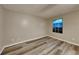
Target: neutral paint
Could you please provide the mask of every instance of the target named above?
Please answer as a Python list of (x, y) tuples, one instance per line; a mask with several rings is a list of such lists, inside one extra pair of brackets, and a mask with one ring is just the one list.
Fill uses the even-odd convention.
[[(52, 25), (52, 20), (48, 19), (48, 20), (38, 17), (31, 15), (21, 13), (10, 11), (5, 10), (4, 12), (4, 16), (2, 16), (3, 14), (3, 12), (1, 8), (0, 9), (0, 49), (2, 46), (1, 44), (5, 45), (4, 46), (13, 44), (24, 41), (37, 38), (40, 37), (47, 36), (47, 35), (55, 37), (63, 40), (77, 44), (79, 44), (79, 35), (78, 37), (79, 33), (79, 25), (78, 27), (79, 23), (79, 19), (78, 21), (79, 17), (79, 11), (74, 12), (64, 15), (63, 14), (64, 26), (64, 31), (63, 29), (64, 33), (63, 34), (55, 33), (52, 32), (52, 27), (51, 23)], [(48, 15), (47, 11), (45, 16), (45, 14), (40, 16), (44, 16), (47, 17), (46, 15), (51, 16), (49, 15)], [(57, 11), (58, 14), (55, 15), (59, 15), (61, 10), (60, 8), (60, 11)], [(53, 14), (53, 16), (56, 12), (54, 10), (54, 13), (52, 12)], [(2, 18), (4, 18), (4, 22), (3, 21)], [(4, 25), (4, 31), (3, 30), (3, 26)], [(49, 28), (49, 33), (48, 35), (48, 30)], [(2, 23), (5, 23), (3, 25), (2, 26)], [(49, 23), (49, 27), (48, 28), (48, 23)], [(3, 37), (3, 31), (4, 33), (4, 35)], [(57, 8), (59, 7), (54, 7)], [(53, 7), (51, 10), (52, 11)], [(2, 38), (4, 37), (4, 39)]]
[(18, 13), (17, 12), (7, 11), (6, 9), (4, 17), (4, 23), (5, 27), (4, 25), (5, 30), (4, 31), (5, 33), (4, 38), (5, 36), (4, 41), (4, 46), (7, 45), (9, 45), (24, 41), (36, 38), (46, 36), (48, 32), (47, 28), (48, 30), (48, 25), (46, 24), (48, 24), (46, 20), (46, 19), (41, 18), (30, 15)]
[(3, 44), (2, 45), (3, 41), (3, 10), (1, 6), (0, 7), (0, 52), (1, 52)]
[(45, 18), (48, 18), (52, 16), (58, 16), (62, 14), (64, 14), (77, 10), (79, 10), (79, 5), (77, 4), (20, 4), (16, 5), (18, 4), (14, 4), (8, 5), (10, 4), (1, 5), (4, 7), (4, 8), (12, 11), (16, 11), (21, 13), (25, 13), (28, 14), (26, 13), (33, 15)]
[(49, 36), (57, 38), (62, 40), (76, 44), (79, 44), (79, 11), (75, 11), (77, 12), (73, 12), (62, 16), (63, 17), (64, 23), (63, 28), (64, 26), (63, 30), (63, 34), (52, 32), (52, 26), (53, 28), (52, 23), (52, 19), (49, 20)]

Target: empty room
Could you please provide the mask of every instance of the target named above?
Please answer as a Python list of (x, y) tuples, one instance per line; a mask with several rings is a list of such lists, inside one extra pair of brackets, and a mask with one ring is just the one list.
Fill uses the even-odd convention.
[(0, 55), (79, 55), (79, 5), (77, 4), (0, 4)]

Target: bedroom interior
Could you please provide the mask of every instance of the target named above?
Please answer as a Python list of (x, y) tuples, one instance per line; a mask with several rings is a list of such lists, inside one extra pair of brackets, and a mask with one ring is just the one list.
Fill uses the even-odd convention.
[(0, 54), (3, 55), (79, 55), (79, 26), (78, 27), (79, 23), (79, 5), (77, 4), (1, 4), (0, 7)]

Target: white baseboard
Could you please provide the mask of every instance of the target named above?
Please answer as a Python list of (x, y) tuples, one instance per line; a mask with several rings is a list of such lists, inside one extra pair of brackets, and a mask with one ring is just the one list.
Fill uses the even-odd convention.
[(6, 45), (1, 48), (0, 55), (1, 53), (2, 52), (4, 48), (11, 46), (18, 44), (25, 42), (26, 42), (39, 39), (40, 38), (48, 36), (46, 35), (44, 36), (43, 36), (31, 39), (26, 40), (19, 42), (12, 44)]
[(0, 48), (0, 54), (1, 54), (4, 48), (2, 48), (4, 47)]
[(78, 46), (79, 46), (79, 44), (74, 43), (66, 40), (55, 37), (54, 36), (46, 35), (47, 36), (43, 36), (32, 39), (27, 40), (15, 43), (14, 44), (6, 45), (0, 50), (0, 54), (2, 52), (4, 48), (14, 45), (21, 43), (30, 41), (39, 39), (40, 38), (48, 36), (59, 40), (62, 41), (66, 42), (70, 44), (72, 44)]
[(62, 39), (52, 36), (48, 35), (50, 37), (57, 39), (61, 41), (68, 42), (66, 43), (72, 44), (78, 46), (79, 46), (79, 44), (77, 44), (73, 42), (72, 42)]

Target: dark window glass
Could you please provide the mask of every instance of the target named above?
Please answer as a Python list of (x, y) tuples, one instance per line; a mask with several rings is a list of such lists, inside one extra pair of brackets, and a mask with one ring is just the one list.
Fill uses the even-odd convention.
[(63, 33), (63, 19), (61, 18), (57, 19), (54, 19), (52, 24), (53, 28), (53, 32), (62, 33)]

